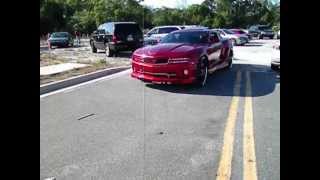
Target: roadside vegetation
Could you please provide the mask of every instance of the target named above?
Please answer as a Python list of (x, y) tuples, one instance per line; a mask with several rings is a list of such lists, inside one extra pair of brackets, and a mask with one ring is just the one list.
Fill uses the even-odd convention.
[(201, 25), (209, 27), (240, 28), (246, 28), (250, 25), (255, 24), (266, 24), (272, 27), (280, 28), (280, 7), (279, 3), (273, 3), (269, 0), (205, 0), (201, 5), (192, 5), (185, 8), (181, 5), (181, 8), (161, 8), (153, 9), (139, 4), (140, 0), (40, 0), (40, 36), (55, 31), (67, 31), (72, 32), (76, 30), (82, 33), (89, 34), (96, 29), (99, 24), (110, 21), (136, 21), (144, 29), (149, 29), (154, 26), (163, 25), (178, 25), (182, 24), (189, 25)]

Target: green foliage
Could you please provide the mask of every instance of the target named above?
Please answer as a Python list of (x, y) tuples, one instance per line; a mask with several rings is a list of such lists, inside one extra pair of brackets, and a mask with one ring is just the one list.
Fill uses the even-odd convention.
[(271, 26), (276, 26), (280, 27), (280, 9), (279, 4), (273, 4), (267, 0), (205, 0), (201, 5), (192, 5), (186, 8), (164, 8), (152, 9), (139, 4), (142, 0), (40, 0), (40, 34), (56, 31), (67, 31), (71, 32), (75, 30), (85, 33), (91, 33), (100, 24), (110, 21), (136, 21), (141, 27), (148, 28), (160, 25), (201, 25), (209, 27), (224, 27), (245, 28), (250, 25), (255, 24), (267, 24)]

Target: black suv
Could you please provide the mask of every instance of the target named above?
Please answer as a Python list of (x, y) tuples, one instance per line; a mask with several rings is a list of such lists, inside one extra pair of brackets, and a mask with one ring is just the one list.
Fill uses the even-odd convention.
[(268, 38), (273, 39), (275, 34), (274, 33), (273, 31), (269, 26), (265, 25), (253, 25), (255, 26), (251, 26), (248, 31), (250, 31), (247, 33), (249, 33), (251, 37), (258, 37), (259, 39), (263, 39), (265, 37), (270, 37)]
[(100, 50), (105, 50), (107, 56), (110, 57), (120, 51), (125, 51), (129, 50), (134, 51), (134, 50), (143, 46), (143, 34), (138, 24), (134, 22), (111, 22), (105, 23), (100, 25), (97, 30), (92, 33), (90, 40), (90, 44), (92, 52), (96, 53), (98, 48)]

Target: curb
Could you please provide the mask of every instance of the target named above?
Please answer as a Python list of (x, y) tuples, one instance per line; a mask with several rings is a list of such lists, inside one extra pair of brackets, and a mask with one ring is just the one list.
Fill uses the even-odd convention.
[(41, 85), (40, 86), (40, 95), (47, 93), (64, 88), (78, 84), (95, 79), (112, 74), (125, 70), (129, 69), (132, 66), (124, 66), (120, 67), (112, 68), (101, 70), (94, 72), (69, 78), (64, 80), (54, 82)]

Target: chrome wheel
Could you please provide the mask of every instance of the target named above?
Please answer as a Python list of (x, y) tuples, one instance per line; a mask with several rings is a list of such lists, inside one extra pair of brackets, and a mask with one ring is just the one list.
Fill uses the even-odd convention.
[(207, 80), (208, 72), (208, 67), (204, 58), (199, 62), (198, 69), (198, 85), (202, 87), (205, 86)]

